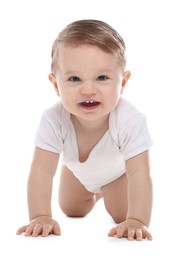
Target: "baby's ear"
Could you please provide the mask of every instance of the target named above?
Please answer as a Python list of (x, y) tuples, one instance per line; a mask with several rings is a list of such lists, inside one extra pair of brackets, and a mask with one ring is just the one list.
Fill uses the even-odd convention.
[(55, 91), (58, 96), (60, 96), (60, 95), (57, 82), (53, 73), (51, 73), (48, 75), (48, 79), (50, 80), (54, 87)]
[(123, 75), (122, 85), (123, 89), (125, 87), (127, 82), (129, 79), (131, 75), (131, 72), (129, 71), (125, 71)]

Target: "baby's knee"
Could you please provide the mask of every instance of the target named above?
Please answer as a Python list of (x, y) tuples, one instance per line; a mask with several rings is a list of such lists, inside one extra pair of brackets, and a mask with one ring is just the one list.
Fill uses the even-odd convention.
[(60, 204), (60, 207), (62, 211), (66, 216), (71, 217), (84, 217), (86, 214), (83, 210), (77, 207), (73, 207), (66, 205)]
[(114, 216), (116, 217), (112, 216), (113, 219), (115, 223), (119, 224), (120, 223), (126, 220), (126, 218), (125, 218), (122, 216), (123, 217), (119, 216)]
[(71, 203), (67, 204), (63, 203), (60, 203), (60, 207), (62, 211), (66, 216), (71, 217), (83, 217), (85, 216), (91, 211), (92, 207), (87, 207), (81, 203), (80, 205), (74, 203), (74, 205), (71, 205)]
[(118, 224), (126, 220), (126, 214), (120, 213), (115, 213), (117, 212), (113, 213), (109, 213), (112, 218), (114, 221), (114, 222)]

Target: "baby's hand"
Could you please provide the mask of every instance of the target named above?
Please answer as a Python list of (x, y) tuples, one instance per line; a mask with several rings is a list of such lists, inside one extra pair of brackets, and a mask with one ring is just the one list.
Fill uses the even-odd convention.
[(24, 233), (25, 236), (29, 236), (36, 237), (40, 235), (43, 237), (45, 237), (49, 235), (49, 234), (60, 235), (61, 233), (59, 224), (54, 220), (50, 217), (46, 216), (41, 216), (34, 219), (26, 226), (24, 226), (18, 229), (16, 234), (19, 235), (23, 233)]
[(115, 227), (110, 230), (108, 234), (109, 237), (116, 237), (118, 238), (127, 237), (129, 241), (135, 239), (140, 241), (143, 239), (144, 239), (152, 240), (152, 237), (147, 228), (144, 224), (139, 221), (131, 219), (127, 219), (127, 220), (121, 223)]

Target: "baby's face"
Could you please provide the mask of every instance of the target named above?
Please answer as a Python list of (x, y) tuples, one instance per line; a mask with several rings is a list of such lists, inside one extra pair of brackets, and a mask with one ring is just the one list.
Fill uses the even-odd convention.
[(122, 93), (122, 89), (125, 84), (123, 79), (125, 74), (123, 71), (117, 56), (116, 54), (108, 53), (93, 45), (82, 45), (77, 47), (69, 46), (63, 47), (59, 54), (57, 71), (55, 77), (56, 85), (64, 107), (72, 114), (85, 120), (97, 120), (106, 116), (115, 108)]

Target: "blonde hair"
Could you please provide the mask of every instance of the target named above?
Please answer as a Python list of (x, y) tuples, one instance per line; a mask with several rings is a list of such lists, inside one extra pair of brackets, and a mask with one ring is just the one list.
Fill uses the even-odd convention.
[(51, 70), (53, 74), (56, 69), (59, 55), (59, 51), (62, 45), (71, 45), (76, 46), (84, 44), (89, 44), (94, 45), (109, 53), (117, 53), (120, 62), (124, 71), (126, 64), (125, 49), (126, 49), (124, 41), (117, 31), (108, 24), (102, 21), (98, 20), (90, 19), (85, 20), (79, 20), (72, 23), (66, 26), (58, 35), (53, 44), (51, 54), (52, 61), (51, 64)]

